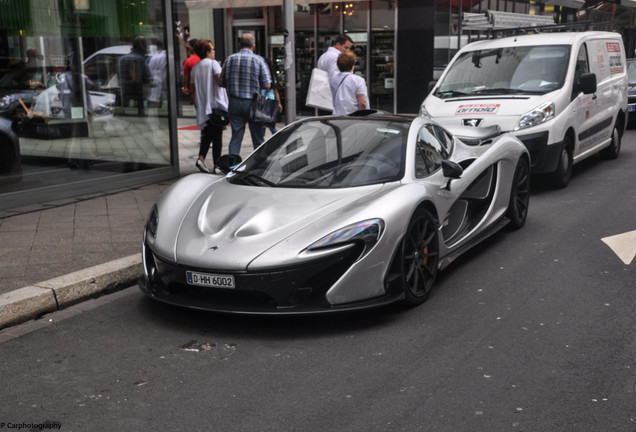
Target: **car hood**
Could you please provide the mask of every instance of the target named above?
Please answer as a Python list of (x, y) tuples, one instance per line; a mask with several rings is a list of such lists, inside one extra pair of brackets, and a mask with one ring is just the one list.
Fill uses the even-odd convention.
[(246, 270), (251, 262), (272, 247), (311, 225), (311, 235), (307, 236), (305, 247), (339, 227), (329, 223), (316, 224), (320, 220), (355, 201), (381, 189), (382, 185), (330, 190), (275, 188), (234, 185), (223, 179), (210, 185), (195, 199), (180, 221), (171, 221), (179, 224), (178, 230), (166, 246), (174, 247), (170, 252), (173, 260), (180, 264), (200, 268), (211, 268), (237, 271)]

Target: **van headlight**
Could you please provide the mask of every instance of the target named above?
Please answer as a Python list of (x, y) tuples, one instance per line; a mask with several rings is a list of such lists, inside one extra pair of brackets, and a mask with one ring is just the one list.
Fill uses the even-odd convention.
[(420, 108), (419, 115), (420, 116), (424, 116), (429, 118), (431, 117), (425, 107), (424, 103), (422, 103)]
[(551, 119), (555, 116), (555, 108), (554, 103), (549, 102), (521, 116), (514, 130), (518, 130), (527, 128), (535, 126), (545, 122)]

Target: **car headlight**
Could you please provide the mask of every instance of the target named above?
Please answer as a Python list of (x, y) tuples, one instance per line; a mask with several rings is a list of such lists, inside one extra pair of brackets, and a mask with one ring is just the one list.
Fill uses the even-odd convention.
[(352, 224), (335, 231), (315, 242), (308, 247), (308, 250), (315, 251), (333, 247), (342, 246), (349, 243), (361, 243), (363, 246), (363, 250), (360, 256), (365, 254), (376, 244), (384, 230), (384, 220), (376, 218)]
[(555, 116), (555, 108), (554, 103), (549, 102), (521, 116), (516, 126), (515, 125), (515, 130), (519, 130), (538, 125), (551, 119)]
[(150, 235), (154, 238), (156, 238), (157, 231), (159, 219), (158, 214), (158, 210), (156, 204), (154, 204), (146, 223), (145, 228), (146, 235)]

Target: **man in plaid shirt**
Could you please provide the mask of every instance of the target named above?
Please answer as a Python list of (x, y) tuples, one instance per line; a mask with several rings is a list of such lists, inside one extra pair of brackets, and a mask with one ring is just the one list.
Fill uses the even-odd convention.
[(220, 79), (221, 85), (226, 88), (229, 98), (228, 112), (232, 130), (232, 135), (229, 145), (229, 154), (240, 154), (240, 149), (245, 130), (245, 124), (248, 123), (254, 149), (264, 142), (264, 126), (249, 121), (250, 108), (253, 95), (260, 92), (260, 89), (269, 89), (272, 81), (268, 66), (261, 56), (254, 54), (255, 44), (255, 39), (252, 34), (246, 33), (239, 38), (239, 52), (228, 57), (223, 65)]

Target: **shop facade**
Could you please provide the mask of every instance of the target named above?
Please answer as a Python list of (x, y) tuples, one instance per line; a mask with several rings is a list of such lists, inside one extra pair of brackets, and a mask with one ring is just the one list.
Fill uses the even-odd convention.
[(0, 4), (0, 145), (0, 209), (3, 215), (11, 215), (11, 209), (29, 210), (43, 203), (62, 203), (81, 195), (105, 192), (175, 177), (178, 173), (174, 122), (176, 115), (171, 108), (169, 88), (174, 87), (174, 72), (170, 77), (168, 55), (172, 50), (171, 26), (167, 26), (171, 3), (163, 0), (144, 0), (140, 2), (125, 0), (3, 0)]
[[(304, 105), (312, 67), (338, 34), (347, 33), (352, 39), (358, 60), (356, 72), (367, 81), (370, 108), (392, 113), (417, 113), (430, 81), (436, 78), (461, 45), (486, 36), (497, 27), (490, 18), (496, 12), (523, 23), (531, 16), (537, 22), (569, 23), (587, 20), (607, 22), (623, 34), (628, 52), (634, 52), (635, 9), (625, 4), (584, 0), (353, 0), (342, 2), (295, 1), (293, 5), (294, 28), (292, 36), (285, 28), (283, 0), (4, 0), (0, 1), (0, 137), (0, 211), (59, 202), (90, 193), (101, 193), (179, 176), (178, 158), (177, 117), (195, 117), (192, 99), (182, 92), (182, 64), (188, 56), (188, 40), (202, 38), (213, 40), (219, 62), (237, 50), (237, 38), (246, 31), (256, 35), (256, 52), (272, 60), (283, 102), (288, 99), (286, 83), (286, 43), (291, 36), (294, 42), (295, 88), (295, 117), (315, 115), (317, 110)], [(483, 21), (478, 26), (471, 17)]]

